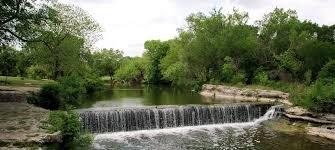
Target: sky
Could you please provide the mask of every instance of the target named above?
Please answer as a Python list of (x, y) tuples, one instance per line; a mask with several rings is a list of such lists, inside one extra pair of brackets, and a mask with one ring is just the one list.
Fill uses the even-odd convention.
[(167, 40), (176, 37), (178, 34), (176, 29), (186, 25), (185, 18), (192, 13), (201, 12), (206, 13), (210, 12), (213, 8), (221, 8), (225, 12), (231, 12), (234, 7), (239, 10), (248, 12), (250, 18), (248, 23), (253, 24), (257, 20), (261, 19), (265, 13), (269, 13), (276, 7), (296, 10), (300, 19), (307, 19), (322, 25), (323, 24), (330, 25), (335, 23), (335, 0), (58, 0), (61, 2), (78, 6), (87, 11), (103, 28), (102, 37), (95, 45), (96, 49), (107, 48), (113, 48), (122, 50), (126, 56), (141, 56), (144, 51), (144, 41), (154, 39)]

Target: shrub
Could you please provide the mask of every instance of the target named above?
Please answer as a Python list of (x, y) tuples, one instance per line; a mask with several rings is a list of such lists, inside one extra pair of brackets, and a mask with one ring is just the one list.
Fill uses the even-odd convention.
[(117, 69), (114, 75), (114, 78), (118, 81), (132, 83), (130, 82), (139, 83), (143, 80), (144, 76), (144, 71), (145, 69), (143, 63), (144, 63), (142, 59), (138, 58), (135, 58), (124, 61), (123, 63), (118, 70)]
[(52, 83), (54, 84), (49, 84), (45, 85), (42, 87), (40, 92), (36, 95), (34, 95), (30, 97), (27, 98), (28, 103), (34, 104), (43, 108), (49, 109), (51, 110), (55, 110), (60, 108), (62, 104), (61, 94), (62, 92), (62, 87), (61, 85), (57, 83)]
[(73, 75), (69, 76), (61, 77), (58, 81), (62, 86), (63, 90), (63, 94), (64, 98), (68, 100), (73, 99), (78, 99), (81, 94), (86, 93), (86, 90), (84, 84), (84, 79), (78, 76)]
[(325, 65), (324, 66), (318, 74), (318, 80), (327, 80), (324, 82), (333, 81), (335, 78), (335, 60), (333, 60), (329, 62)]
[(36, 79), (47, 78), (49, 75), (49, 73), (45, 67), (37, 65), (32, 65), (34, 66), (31, 66), (26, 70), (29, 78)]
[(237, 72), (233, 77), (231, 81), (231, 83), (235, 84), (242, 83), (242, 84), (246, 82), (246, 80), (245, 73), (241, 72)]
[(313, 111), (318, 112), (328, 112), (335, 113), (335, 81), (334, 81), (330, 83), (324, 83), (323, 81), (319, 80), (311, 86), (305, 90), (304, 96), (302, 96), (303, 105)]
[(257, 73), (256, 74), (254, 78), (254, 83), (256, 83), (262, 85), (266, 85), (271, 84), (271, 80), (270, 80), (268, 75), (267, 72), (263, 71), (261, 71)]
[(312, 81), (312, 71), (311, 70), (307, 70), (304, 74), (304, 79), (306, 84), (309, 85)]
[(61, 146), (61, 149), (86, 149), (90, 147), (93, 139), (91, 135), (86, 133), (81, 130), (82, 126), (79, 116), (77, 113), (70, 111), (66, 112), (64, 111), (55, 111), (50, 113), (49, 118), (49, 123), (51, 126), (50, 130), (54, 132), (57, 131), (61, 131), (62, 140), (63, 142)]
[(94, 75), (89, 75), (85, 77), (84, 82), (84, 88), (86, 89), (86, 93), (93, 93), (95, 92), (103, 89), (104, 84), (103, 80), (98, 77)]
[(296, 75), (298, 71), (302, 68), (302, 62), (296, 58), (296, 56), (295, 52), (291, 49), (290, 49), (277, 56), (276, 57), (276, 58), (278, 61), (279, 68), (282, 69), (286, 70), (290, 72), (294, 75)]
[(60, 109), (66, 109), (75, 107), (80, 105), (81, 101), (80, 102), (80, 97), (86, 94), (88, 94), (103, 88), (103, 81), (93, 76), (89, 76), (84, 78), (77, 76), (71, 76), (63, 77), (58, 80), (58, 83), (47, 84), (42, 87), (40, 92), (28, 98), (28, 102), (44, 108), (53, 110)]
[(221, 73), (222, 75), (222, 81), (229, 83), (237, 84), (238, 83), (245, 83), (246, 79), (245, 77), (245, 73), (241, 71), (240, 72), (234, 64), (232, 58), (228, 57), (225, 58), (225, 63), (223, 65)]

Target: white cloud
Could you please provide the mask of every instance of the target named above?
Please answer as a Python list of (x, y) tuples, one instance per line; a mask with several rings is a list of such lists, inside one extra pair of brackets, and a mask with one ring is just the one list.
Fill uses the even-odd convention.
[(273, 8), (278, 7), (289, 8), (297, 10), (299, 15), (303, 19), (308, 19), (323, 24), (335, 24), (335, 18), (330, 16), (335, 13), (333, 8), (335, 5), (335, 1), (329, 0), (60, 0), (60, 2), (68, 3), (76, 5), (88, 11), (100, 24), (104, 28), (103, 39), (96, 43), (97, 48), (117, 48), (123, 50), (127, 56), (139, 56), (144, 52), (143, 44), (146, 40), (155, 39), (167, 40), (177, 35), (176, 29), (183, 26), (185, 23), (184, 19), (191, 13), (199, 12), (199, 11), (207, 13), (214, 7), (222, 7), (226, 11), (230, 10), (235, 7), (241, 10), (249, 12), (250, 20), (254, 21), (261, 18), (264, 13), (270, 12)]

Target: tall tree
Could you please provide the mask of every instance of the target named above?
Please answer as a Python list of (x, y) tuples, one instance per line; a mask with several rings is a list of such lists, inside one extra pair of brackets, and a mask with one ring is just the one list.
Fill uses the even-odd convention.
[(163, 57), (165, 57), (167, 50), (168, 52), (169, 47), (168, 43), (160, 41), (161, 40), (151, 40), (145, 42), (144, 46), (146, 50), (144, 55), (148, 58), (149, 64), (147, 67), (147, 79), (149, 83), (158, 84), (161, 80), (162, 76), (160, 68), (160, 62)]
[(44, 63), (48, 65), (51, 70), (53, 79), (57, 79), (61, 75), (73, 72), (84, 73), (85, 63), (87, 61), (85, 57), (87, 53), (89, 53), (90, 49), (95, 41), (100, 37), (100, 27), (90, 15), (86, 13), (83, 9), (69, 5), (59, 4), (55, 4), (52, 8), (57, 11), (56, 15), (57, 21), (48, 21), (42, 26), (35, 28), (43, 33), (38, 37), (43, 40), (36, 42), (27, 44), (35, 52), (37, 59), (40, 63)]
[(34, 41), (38, 37), (39, 33), (31, 29), (35, 26), (39, 26), (43, 24), (43, 22), (48, 20), (52, 20), (54, 15), (54, 11), (48, 5), (50, 4), (45, 0), (40, 1), (32, 0), (1, 0), (0, 5), (0, 45), (7, 45), (14, 42), (19, 41), (27, 42), (28, 41)]
[(15, 68), (15, 67), (17, 60), (16, 56), (17, 52), (14, 48), (8, 47), (0, 47), (0, 74), (3, 75), (7, 76), (10, 75), (14, 75), (16, 71)]
[(99, 51), (98, 51), (93, 54), (93, 68), (102, 75), (106, 75), (110, 76), (111, 80), (113, 79), (113, 75), (120, 65), (122, 57), (123, 57), (123, 52), (119, 50), (109, 49), (103, 49)]

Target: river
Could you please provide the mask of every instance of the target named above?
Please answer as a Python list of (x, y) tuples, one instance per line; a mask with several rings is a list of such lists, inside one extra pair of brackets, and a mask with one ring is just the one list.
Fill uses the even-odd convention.
[(82, 106), (86, 112), (91, 112), (81, 116), (87, 126), (95, 134), (93, 149), (146, 149), (150, 150), (155, 149), (159, 150), (206, 149), (253, 149), (290, 150), (331, 150), (335, 149), (335, 142), (330, 140), (305, 134), (302, 128), (306, 124), (300, 123), (292, 123), (281, 117), (269, 117), (270, 109), (262, 111), (263, 106), (257, 107), (252, 104), (239, 103), (231, 100), (225, 100), (219, 104), (215, 104), (196, 93), (190, 91), (174, 88), (151, 86), (142, 86), (144, 87), (121, 88), (110, 89), (87, 98), (86, 102)]

